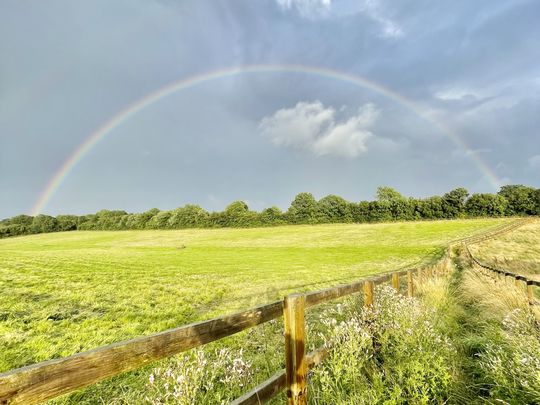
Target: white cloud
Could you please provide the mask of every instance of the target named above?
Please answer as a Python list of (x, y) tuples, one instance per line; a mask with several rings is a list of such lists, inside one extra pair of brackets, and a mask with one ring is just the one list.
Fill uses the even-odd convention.
[(282, 10), (289, 10), (293, 9), (297, 10), (299, 14), (303, 17), (308, 18), (315, 18), (326, 15), (328, 14), (331, 8), (331, 4), (332, 0), (276, 0), (276, 1)]
[(289, 147), (296, 149), (308, 151), (318, 156), (331, 155), (352, 158), (356, 157), (367, 150), (366, 143), (367, 139), (373, 135), (369, 130), (378, 117), (379, 112), (373, 104), (366, 104), (358, 110), (358, 114), (340, 122), (336, 121), (336, 110), (332, 107), (326, 107), (319, 101), (312, 102), (299, 102), (292, 108), (278, 110), (273, 114), (262, 119), (259, 125), (260, 132), (271, 140), (275, 145)]

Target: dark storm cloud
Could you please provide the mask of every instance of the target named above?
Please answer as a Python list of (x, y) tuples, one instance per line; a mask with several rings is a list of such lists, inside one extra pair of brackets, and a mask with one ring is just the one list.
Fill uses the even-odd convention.
[[(324, 67), (367, 77), (414, 101), (433, 120), (443, 122), (456, 133), (504, 180), (540, 186), (537, 173), (540, 150), (540, 28), (540, 4), (535, 1), (353, 1), (295, 0), (246, 2), (240, 1), (158, 1), (31, 2), (3, 1), (0, 6), (0, 218), (28, 211), (49, 179), (75, 148), (104, 122), (133, 102), (174, 80), (230, 66), (253, 64), (299, 64)], [(254, 208), (276, 204), (285, 207), (297, 191), (309, 190), (320, 196), (333, 192), (351, 199), (371, 198), (377, 185), (388, 184), (409, 195), (430, 195), (461, 185), (476, 191), (493, 191), (487, 178), (471, 160), (471, 155), (451, 142), (440, 130), (395, 101), (348, 83), (310, 75), (268, 73), (241, 75), (206, 83), (166, 98), (131, 118), (100, 142), (71, 173), (45, 209), (50, 213), (95, 211), (103, 207), (142, 210), (152, 207), (171, 208), (191, 201), (216, 210), (238, 197), (249, 201)], [(303, 103), (308, 106), (316, 102), (335, 112), (334, 122), (345, 123), (367, 104), (373, 105), (379, 115), (369, 128), (370, 136), (362, 139), (362, 152), (343, 160), (344, 146), (335, 142), (352, 139), (342, 133), (332, 138), (331, 153), (312, 153), (315, 149), (275, 145), (259, 131), (262, 120)]]

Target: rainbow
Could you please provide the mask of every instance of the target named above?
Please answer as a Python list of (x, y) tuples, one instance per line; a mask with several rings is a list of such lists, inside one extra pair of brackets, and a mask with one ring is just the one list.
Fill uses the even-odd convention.
[(84, 140), (63, 163), (45, 186), (31, 210), (30, 215), (39, 215), (69, 174), (81, 159), (100, 141), (132, 117), (151, 105), (173, 94), (203, 83), (241, 74), (260, 73), (292, 73), (314, 75), (346, 82), (363, 88), (386, 97), (403, 106), (431, 124), (467, 153), (478, 168), (490, 182), (494, 189), (498, 189), (501, 183), (494, 172), (487, 165), (459, 136), (443, 123), (428, 115), (419, 105), (386, 87), (363, 77), (325, 68), (296, 65), (247, 65), (212, 71), (181, 79), (171, 83), (145, 96), (117, 113)]

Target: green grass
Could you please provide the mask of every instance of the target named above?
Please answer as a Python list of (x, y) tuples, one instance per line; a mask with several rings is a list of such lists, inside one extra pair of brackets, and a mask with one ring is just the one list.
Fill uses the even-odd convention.
[(448, 242), (498, 225), (505, 220), (483, 219), (364, 225), (289, 226), (272, 228), (164, 231), (79, 232), (46, 234), (0, 240), (0, 344), (0, 372), (49, 359), (61, 357), (117, 341), (159, 331), (271, 301), (293, 291), (311, 290), (354, 280), (366, 275), (431, 262), (440, 256)]
[(484, 262), (491, 264), (498, 268), (529, 276), (529, 277), (540, 281), (540, 220), (537, 219), (509, 233), (497, 237), (471, 246), (471, 250), (475, 256)]

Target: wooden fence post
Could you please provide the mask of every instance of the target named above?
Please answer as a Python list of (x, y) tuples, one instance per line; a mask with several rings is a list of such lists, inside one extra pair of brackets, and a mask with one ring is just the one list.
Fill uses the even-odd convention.
[(408, 270), (407, 273), (408, 294), (408, 297), (413, 297), (414, 295), (413, 275), (413, 272), (410, 270)]
[(374, 298), (374, 285), (373, 281), (365, 281), (363, 286), (364, 292), (364, 307), (371, 307), (373, 306)]
[(287, 405), (307, 405), (307, 363), (305, 353), (305, 321), (304, 317), (305, 305), (305, 295), (301, 294), (292, 294), (284, 298), (284, 315), (285, 337), (286, 371), (286, 383)]
[(392, 286), (399, 294), (400, 286), (400, 282), (399, 273), (395, 273), (393, 274), (392, 275)]
[(527, 293), (529, 304), (532, 305), (534, 304), (534, 299), (533, 286), (532, 282), (527, 282)]

